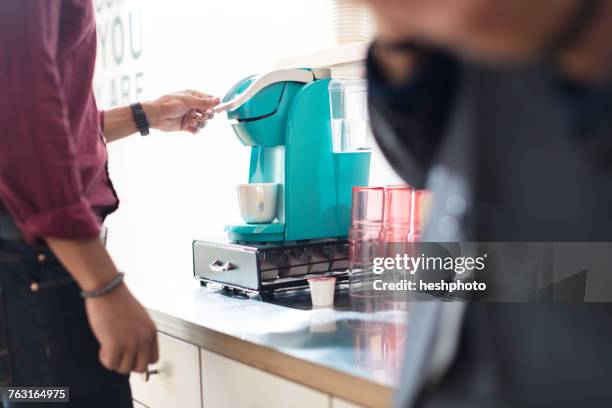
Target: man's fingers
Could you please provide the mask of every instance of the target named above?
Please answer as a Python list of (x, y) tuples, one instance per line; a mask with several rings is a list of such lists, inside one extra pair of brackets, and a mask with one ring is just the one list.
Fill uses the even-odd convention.
[(119, 348), (111, 346), (101, 346), (99, 353), (99, 359), (102, 365), (109, 370), (116, 371), (120, 363), (121, 359), (121, 353)]
[(185, 90), (181, 92), (178, 94), (183, 94), (202, 99), (211, 99), (211, 102), (212, 106), (216, 106), (220, 103), (220, 99), (219, 97), (215, 97), (209, 94), (195, 90)]
[(209, 110), (212, 106), (212, 97), (206, 97), (202, 98), (190, 95), (176, 95), (175, 98), (181, 101), (188, 110), (203, 111)]
[(209, 109), (208, 111), (202, 112), (196, 111), (195, 118), (196, 120), (201, 122), (202, 121), (210, 120), (214, 118), (214, 113), (213, 111)]
[(157, 362), (159, 358), (159, 349), (157, 336), (156, 336), (151, 343), (150, 358), (150, 363), (152, 364)]
[(147, 344), (142, 346), (138, 351), (134, 367), (133, 366), (133, 371), (140, 373), (144, 373), (147, 368), (148, 364), (152, 363), (151, 358), (151, 347)]
[(145, 372), (148, 365), (157, 361), (157, 356), (152, 354), (157, 354), (157, 333), (152, 322), (151, 323), (151, 327), (138, 339), (141, 339), (137, 342), (136, 353), (137, 353), (134, 364), (133, 370), (140, 373)]
[(198, 113), (195, 117), (192, 123), (192, 126), (194, 126), (200, 129), (205, 128), (207, 121), (212, 117), (206, 113)]
[(182, 117), (181, 120), (181, 124), (180, 128), (181, 130), (189, 128), (195, 126), (195, 122), (198, 114), (196, 109), (191, 109), (185, 113)]
[(189, 95), (200, 98), (212, 98), (212, 95), (202, 92), (195, 90), (188, 89), (180, 92), (178, 93), (180, 94), (184, 94)]
[(213, 116), (205, 112), (206, 113), (201, 113), (194, 110), (189, 110), (183, 117), (181, 123), (181, 130), (185, 130), (193, 134), (197, 133), (206, 126), (208, 118)]
[(206, 112), (219, 103), (219, 97), (200, 97), (189, 95), (178, 95), (187, 106), (187, 107), (191, 109), (195, 109), (201, 112)]
[(135, 365), (137, 355), (134, 349), (126, 350), (121, 356), (121, 360), (118, 367), (117, 367), (116, 371), (122, 374), (129, 374), (133, 369)]
[(193, 109), (196, 109), (201, 111), (205, 111), (209, 109), (213, 106), (212, 103), (212, 98), (208, 97), (201, 98), (199, 97), (188, 96), (186, 101), (189, 107)]

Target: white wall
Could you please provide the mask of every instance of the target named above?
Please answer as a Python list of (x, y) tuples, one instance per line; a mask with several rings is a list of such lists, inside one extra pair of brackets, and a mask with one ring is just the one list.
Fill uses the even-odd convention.
[[(99, 45), (96, 84), (98, 102), (101, 108), (130, 101), (153, 99), (164, 93), (190, 88), (221, 96), (238, 80), (247, 75), (271, 69), (276, 58), (329, 47), (331, 34), (329, 6), (326, 0), (232, 0), (218, 1), (196, 0), (149, 1), (140, 0), (97, 0)], [(234, 185), (245, 181), (248, 173), (248, 149), (240, 145), (224, 118), (215, 118), (200, 135), (152, 133), (148, 138), (134, 137), (109, 145), (109, 169), (121, 202), (119, 210), (108, 218), (110, 251), (121, 270), (128, 271), (130, 279), (191, 279), (191, 240), (196, 237), (222, 235), (224, 224), (239, 218)], [(396, 182), (379, 155), (373, 159), (374, 182)]]

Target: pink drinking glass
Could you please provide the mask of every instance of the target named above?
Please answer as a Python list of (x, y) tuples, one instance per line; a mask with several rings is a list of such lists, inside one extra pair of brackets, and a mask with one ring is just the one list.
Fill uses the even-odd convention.
[(386, 187), (385, 192), (384, 214), (382, 231), (381, 232), (381, 242), (407, 242), (411, 224), (411, 210), (413, 198), (413, 188), (407, 185), (393, 185)]
[(351, 228), (356, 230), (371, 229), (378, 229), (382, 228), (384, 203), (384, 187), (353, 187), (352, 194)]
[(411, 225), (409, 239), (410, 242), (416, 242), (420, 241), (422, 227), (425, 223), (429, 214), (429, 211), (431, 203), (431, 192), (427, 190), (414, 190), (411, 220)]
[(381, 231), (383, 222), (384, 202), (384, 187), (354, 187), (352, 199), (352, 218), (351, 227), (349, 231), (349, 261), (361, 264), (371, 262), (371, 258), (374, 257)]
[(384, 203), (384, 187), (354, 187), (352, 198), (352, 214), (351, 227), (349, 231), (349, 262), (350, 266), (349, 275), (349, 281), (351, 294), (368, 295), (371, 291), (373, 276), (371, 269), (373, 262), (379, 251), (380, 235), (383, 223)]

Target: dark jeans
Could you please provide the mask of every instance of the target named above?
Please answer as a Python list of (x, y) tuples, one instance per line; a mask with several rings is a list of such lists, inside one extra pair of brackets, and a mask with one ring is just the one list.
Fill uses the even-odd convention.
[[(0, 386), (60, 386), (69, 387), (70, 407), (107, 408), (132, 407), (131, 394), (128, 377), (106, 370), (98, 361), (99, 346), (88, 324), (83, 300), (80, 296), (78, 286), (49, 250), (30, 246), (16, 241), (0, 241)], [(64, 406), (59, 404), (33, 404), (19, 403), (12, 405), (6, 402), (4, 406), (21, 408), (39, 406), (43, 407)]]

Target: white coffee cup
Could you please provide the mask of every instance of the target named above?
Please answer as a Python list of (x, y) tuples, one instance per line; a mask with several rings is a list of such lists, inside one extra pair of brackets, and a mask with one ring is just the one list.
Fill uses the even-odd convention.
[(267, 223), (273, 221), (276, 216), (277, 199), (278, 191), (278, 183), (250, 183), (248, 184), (241, 184), (237, 186), (239, 202), (240, 212), (242, 219), (247, 223)]
[(323, 277), (313, 277), (307, 279), (309, 285), (312, 303), (313, 307), (331, 307), (334, 303), (334, 298), (336, 278), (329, 276), (325, 276)]

